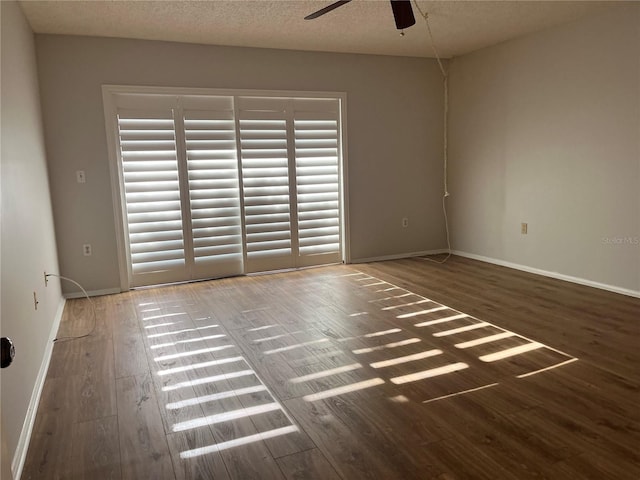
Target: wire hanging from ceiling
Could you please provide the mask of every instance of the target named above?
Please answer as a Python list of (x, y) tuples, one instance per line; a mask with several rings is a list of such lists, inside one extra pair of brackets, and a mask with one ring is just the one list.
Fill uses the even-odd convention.
[(447, 210), (446, 205), (446, 200), (449, 196), (448, 185), (448, 98), (448, 73), (444, 67), (437, 49), (431, 29), (428, 12), (424, 12), (416, 0), (413, 0), (414, 5), (424, 20), (429, 37), (431, 46), (443, 77), (444, 96), (443, 121), (443, 187), (442, 206), (445, 223), (446, 236), (447, 242), (447, 256), (442, 260), (436, 260), (424, 257), (425, 260), (441, 264), (447, 261), (452, 254), (451, 249), (450, 235)]

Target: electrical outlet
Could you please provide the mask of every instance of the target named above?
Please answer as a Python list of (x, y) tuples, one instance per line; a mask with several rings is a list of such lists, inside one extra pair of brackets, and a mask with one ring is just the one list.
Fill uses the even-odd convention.
[(77, 170), (76, 173), (77, 183), (82, 183), (80, 184), (86, 183), (86, 178), (85, 171), (81, 170)]
[(86, 256), (91, 256), (92, 254), (92, 248), (91, 244), (84, 244), (83, 247), (83, 255)]
[(409, 225), (409, 219), (406, 217), (405, 216), (402, 220), (402, 226), (403, 228), (407, 228)]
[(521, 223), (521, 234), (527, 234), (528, 232), (528, 224), (526, 223)]

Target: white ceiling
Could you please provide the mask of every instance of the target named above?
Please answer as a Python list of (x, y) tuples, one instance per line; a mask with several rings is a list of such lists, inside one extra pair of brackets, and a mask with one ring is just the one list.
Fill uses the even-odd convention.
[[(305, 16), (329, 4), (335, 0), (274, 0), (150, 1), (125, 0), (115, 1), (40, 1), (22, 0), (21, 5), (35, 33), (68, 34), (162, 40), (192, 43), (304, 50), (428, 57), (434, 57), (424, 20), (413, 5), (417, 23), (405, 31), (402, 37), (396, 29), (388, 0), (355, 0), (315, 20), (305, 21)], [(594, 14), (617, 3), (608, 1), (434, 1), (416, 0), (421, 9), (429, 14), (429, 21), (439, 53), (444, 57), (456, 56), (520, 36), (574, 20), (588, 14)]]

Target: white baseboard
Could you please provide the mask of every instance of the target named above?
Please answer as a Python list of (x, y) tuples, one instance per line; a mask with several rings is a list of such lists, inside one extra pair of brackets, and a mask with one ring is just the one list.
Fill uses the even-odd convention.
[(640, 298), (640, 291), (633, 290), (611, 285), (580, 278), (527, 266), (492, 258), (461, 251), (455, 250), (451, 252), (456, 255), (485, 262), (519, 270), (548, 277), (609, 291), (633, 297)]
[(431, 255), (439, 254), (448, 253), (448, 249), (439, 249), (437, 250), (433, 250), (417, 252), (398, 254), (384, 256), (363, 258), (357, 259), (352, 259), (349, 263), (353, 264), (362, 263), (366, 263), (382, 261), (394, 260), (413, 257)]
[(23, 426), (13, 458), (11, 467), (14, 480), (19, 480), (21, 476), (24, 465), (40, 399), (48, 370), (54, 345), (53, 341), (56, 337), (62, 317), (66, 300), (61, 298), (50, 332), (49, 337), (38, 374), (31, 397), (24, 421)]
[[(121, 293), (120, 288), (110, 288), (112, 289), (107, 289), (87, 291), (87, 293), (90, 297), (97, 296), (107, 295)], [(85, 296), (83, 292), (72, 292), (70, 293), (65, 293), (64, 296), (67, 299), (84, 298)]]

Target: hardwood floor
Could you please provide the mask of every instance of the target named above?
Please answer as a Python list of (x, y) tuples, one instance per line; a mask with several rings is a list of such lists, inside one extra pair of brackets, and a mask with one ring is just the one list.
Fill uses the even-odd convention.
[[(96, 298), (96, 329), (90, 337), (56, 343), (40, 403), (22, 478), (29, 479), (422, 479), (640, 479), (640, 300), (453, 256), (444, 266), (417, 258), (372, 264), (325, 267), (286, 273), (244, 277), (142, 290)], [(68, 300), (59, 335), (80, 335), (92, 328), (93, 318), (87, 300)]]

